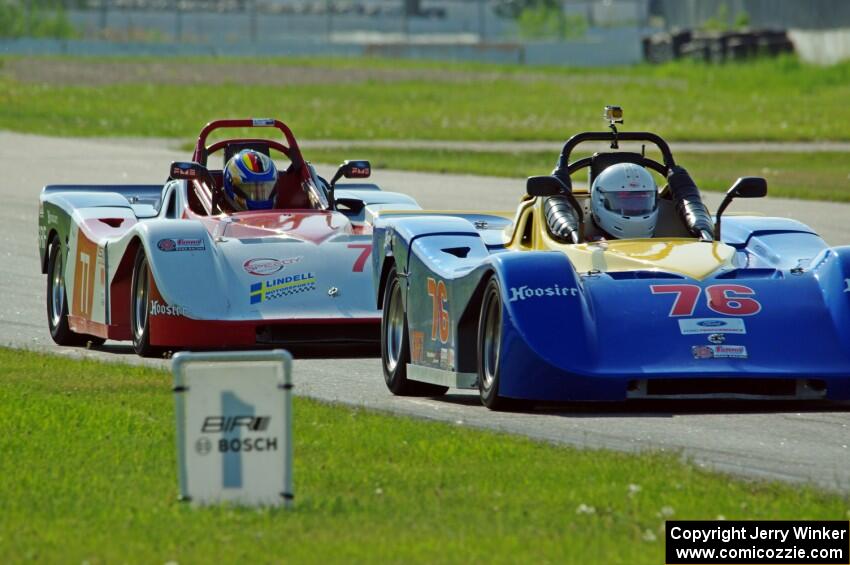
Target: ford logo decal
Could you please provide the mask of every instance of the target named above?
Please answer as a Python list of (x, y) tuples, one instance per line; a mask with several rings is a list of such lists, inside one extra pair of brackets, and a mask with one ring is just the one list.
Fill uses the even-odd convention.
[(720, 320), (704, 320), (696, 323), (698, 325), (704, 327), (716, 327), (723, 326), (727, 325), (727, 322)]

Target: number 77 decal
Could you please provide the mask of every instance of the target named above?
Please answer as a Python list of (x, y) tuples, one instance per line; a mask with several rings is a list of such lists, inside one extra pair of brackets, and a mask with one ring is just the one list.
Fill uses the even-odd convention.
[[(734, 316), (749, 316), (757, 314), (761, 309), (761, 304), (754, 298), (749, 297), (755, 295), (755, 291), (748, 286), (733, 284), (720, 284), (710, 286), (705, 289), (708, 309), (720, 314)], [(674, 301), (668, 316), (673, 317), (692, 316), (694, 312), (701, 290), (699, 286), (687, 284), (672, 284), (670, 285), (653, 285), (649, 287), (653, 294), (676, 294)]]
[(365, 263), (371, 252), (372, 246), (371, 244), (348, 244), (346, 248), (355, 249), (360, 249), (360, 253), (353, 265), (352, 272), (363, 272)]

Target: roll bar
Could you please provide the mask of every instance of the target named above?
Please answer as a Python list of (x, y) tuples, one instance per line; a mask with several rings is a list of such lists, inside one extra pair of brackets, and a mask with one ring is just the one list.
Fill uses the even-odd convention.
[[(244, 119), (227, 119), (217, 120), (207, 123), (201, 131), (197, 139), (192, 160), (206, 167), (208, 155), (226, 146), (228, 142), (239, 141), (260, 141), (268, 143), (270, 147), (283, 153), (297, 166), (304, 162), (296, 140), (292, 132), (286, 124), (276, 119), (260, 118), (246, 118)], [(280, 130), (283, 134), (286, 145), (270, 140), (245, 139), (220, 141), (206, 147), (206, 140), (210, 133), (218, 129), (227, 128), (246, 128), (271, 127)]]
[(656, 145), (663, 155), (663, 165), (647, 158), (645, 165), (665, 176), (676, 164), (669, 146), (665, 140), (656, 134), (648, 132), (621, 132), (609, 131), (607, 132), (585, 132), (574, 135), (564, 144), (553, 174), (563, 181), (568, 178), (571, 173), (590, 164), (590, 159), (582, 159), (571, 165), (569, 159), (575, 147), (582, 143), (590, 141), (610, 141), (613, 145), (618, 141), (645, 141)]

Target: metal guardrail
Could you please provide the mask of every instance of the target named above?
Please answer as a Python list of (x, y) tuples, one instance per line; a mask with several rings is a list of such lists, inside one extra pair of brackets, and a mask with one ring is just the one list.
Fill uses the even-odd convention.
[(850, 3), (846, 0), (651, 0), (651, 14), (663, 19), (667, 29), (693, 29), (702, 27), (710, 20), (732, 26), (738, 17), (745, 17), (750, 27), (759, 29), (770, 28), (804, 29), (808, 30), (844, 28), (850, 27)]
[(677, 59), (689, 58), (705, 62), (722, 62), (728, 60), (740, 60), (761, 56), (775, 56), (782, 53), (794, 52), (794, 46), (785, 30), (758, 30), (719, 32), (706, 32), (686, 30), (674, 33), (660, 33), (643, 39), (644, 58), (651, 63), (662, 63)]

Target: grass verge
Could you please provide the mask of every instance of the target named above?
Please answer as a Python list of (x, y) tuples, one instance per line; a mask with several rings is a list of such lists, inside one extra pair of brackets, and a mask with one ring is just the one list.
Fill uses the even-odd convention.
[(659, 563), (663, 561), (663, 525), (666, 518), (843, 519), (849, 516), (850, 499), (811, 488), (763, 482), (746, 482), (696, 469), (667, 454), (632, 455), (561, 448), (516, 437), (326, 405), (299, 397), (295, 401), (297, 509), (292, 512), (225, 507), (194, 509), (177, 502), (173, 404), (169, 374), (159, 370), (70, 359), (0, 348), (0, 418), (8, 427), (0, 437), (0, 562), (229, 562), (242, 561), (375, 562), (506, 562)]
[[(601, 107), (615, 102), (625, 107), (628, 127), (655, 131), (675, 140), (785, 140), (850, 139), (850, 130), (835, 125), (850, 122), (850, 62), (826, 68), (802, 64), (792, 57), (712, 66), (680, 61), (667, 65), (597, 69), (533, 68), (515, 65), (460, 64), (367, 59), (243, 59), (189, 58), (160, 60), (153, 75), (133, 84), (133, 65), (150, 65), (147, 59), (32, 58), (0, 74), (0, 128), (44, 134), (83, 136), (154, 136), (192, 138), (209, 119), (239, 115), (279, 117), (290, 124), (298, 135), (313, 139), (389, 139), (562, 140), (566, 133), (601, 128)], [(38, 82), (26, 78), (37, 74), (38, 65), (57, 65), (57, 61), (82, 66), (117, 60), (120, 64), (97, 68), (98, 85), (58, 83), (50, 72)], [(156, 83), (170, 66), (189, 76), (194, 65), (214, 65), (207, 76), (216, 76), (217, 83)], [(261, 73), (245, 73), (246, 65), (261, 68)], [(109, 72), (121, 73), (112, 85)]]
[[(850, 202), (850, 161), (846, 153), (680, 153), (675, 154), (677, 163), (687, 168), (701, 189), (713, 191), (726, 191), (739, 176), (762, 176), (768, 179), (770, 196)], [(358, 148), (313, 148), (304, 151), (311, 161), (325, 163), (337, 163), (346, 158), (369, 158), (374, 170), (393, 169), (524, 178), (528, 176), (547, 174), (553, 169), (557, 156), (555, 152), (460, 152), (448, 150), (413, 150), (359, 147)], [(517, 186), (518, 192), (525, 189), (521, 181)], [(578, 180), (587, 180), (585, 175)]]

